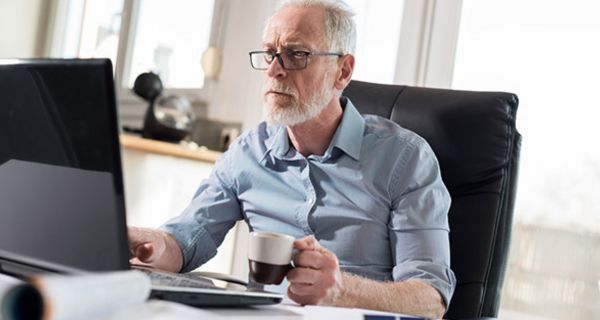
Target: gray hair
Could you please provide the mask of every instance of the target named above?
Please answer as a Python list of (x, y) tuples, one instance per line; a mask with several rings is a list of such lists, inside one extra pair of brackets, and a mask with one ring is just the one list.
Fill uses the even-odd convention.
[[(328, 50), (332, 52), (340, 52), (344, 54), (354, 54), (355, 52), (357, 35), (355, 22), (353, 18), (355, 14), (351, 8), (343, 1), (339, 0), (286, 0), (276, 9), (276, 13), (285, 8), (292, 7), (306, 8), (313, 7), (322, 7), (325, 11), (325, 32), (326, 42), (328, 46)], [(273, 16), (267, 21), (266, 29)]]

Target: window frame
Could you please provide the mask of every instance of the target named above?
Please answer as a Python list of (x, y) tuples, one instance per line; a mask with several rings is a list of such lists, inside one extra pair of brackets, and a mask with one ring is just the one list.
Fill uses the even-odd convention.
[[(131, 67), (135, 34), (142, 0), (123, 0), (123, 5), (119, 35), (119, 43), (115, 63), (115, 89), (119, 103), (125, 106), (133, 104), (139, 104), (139, 98), (124, 84)], [(69, 4), (69, 0), (54, 0), (50, 5), (47, 38), (44, 48), (45, 56), (61, 58)], [(214, 0), (213, 15), (209, 40), (209, 47), (223, 48), (228, 8), (231, 0)], [(203, 88), (165, 88), (164, 95), (172, 94), (187, 97), (193, 104), (206, 103), (211, 100), (215, 85), (215, 79), (205, 76)], [(199, 62), (201, 57), (197, 57)]]
[(451, 87), (460, 23), (463, 0), (406, 0), (402, 21), (394, 82), (400, 84), (445, 88)]

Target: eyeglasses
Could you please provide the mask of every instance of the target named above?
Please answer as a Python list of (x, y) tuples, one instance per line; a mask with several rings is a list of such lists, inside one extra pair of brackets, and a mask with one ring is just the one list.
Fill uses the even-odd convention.
[(333, 56), (342, 57), (343, 53), (323, 52), (314, 52), (290, 50), (284, 50), (283, 52), (261, 51), (255, 51), (249, 52), (251, 65), (255, 70), (267, 70), (276, 57), (283, 69), (288, 70), (295, 70), (306, 69), (308, 62), (308, 58), (311, 56)]

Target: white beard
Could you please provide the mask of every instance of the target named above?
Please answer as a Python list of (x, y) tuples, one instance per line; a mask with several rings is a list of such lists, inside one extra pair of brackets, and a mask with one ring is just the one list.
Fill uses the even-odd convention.
[[(334, 94), (333, 89), (325, 86), (321, 86), (309, 96), (305, 102), (300, 104), (296, 99), (285, 107), (280, 107), (273, 104), (268, 101), (268, 97), (263, 100), (263, 111), (266, 117), (267, 122), (275, 125), (290, 126), (296, 125), (312, 119), (318, 116), (325, 108), (332, 99)], [(268, 88), (291, 94), (292, 96), (297, 97), (297, 92), (293, 89), (281, 84), (274, 83)], [(323, 77), (326, 79), (328, 74)]]

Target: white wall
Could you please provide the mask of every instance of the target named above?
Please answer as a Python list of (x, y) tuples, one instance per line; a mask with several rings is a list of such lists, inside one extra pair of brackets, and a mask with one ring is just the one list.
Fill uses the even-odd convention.
[(50, 1), (40, 0), (0, 0), (0, 58), (30, 58), (39, 56), (43, 43), (38, 43), (38, 39), (44, 39), (38, 36), (44, 32), (43, 27), (47, 8)]
[(216, 120), (242, 122), (244, 130), (252, 128), (262, 120), (262, 104), (260, 95), (262, 83), (262, 73), (252, 69), (249, 62), (248, 51), (260, 49), (264, 22), (272, 13), (278, 1), (274, 0), (253, 1), (241, 0), (231, 0), (230, 9), (228, 13), (225, 38), (223, 49), (223, 62), (221, 74), (215, 88), (213, 98), (208, 104), (208, 117)]

